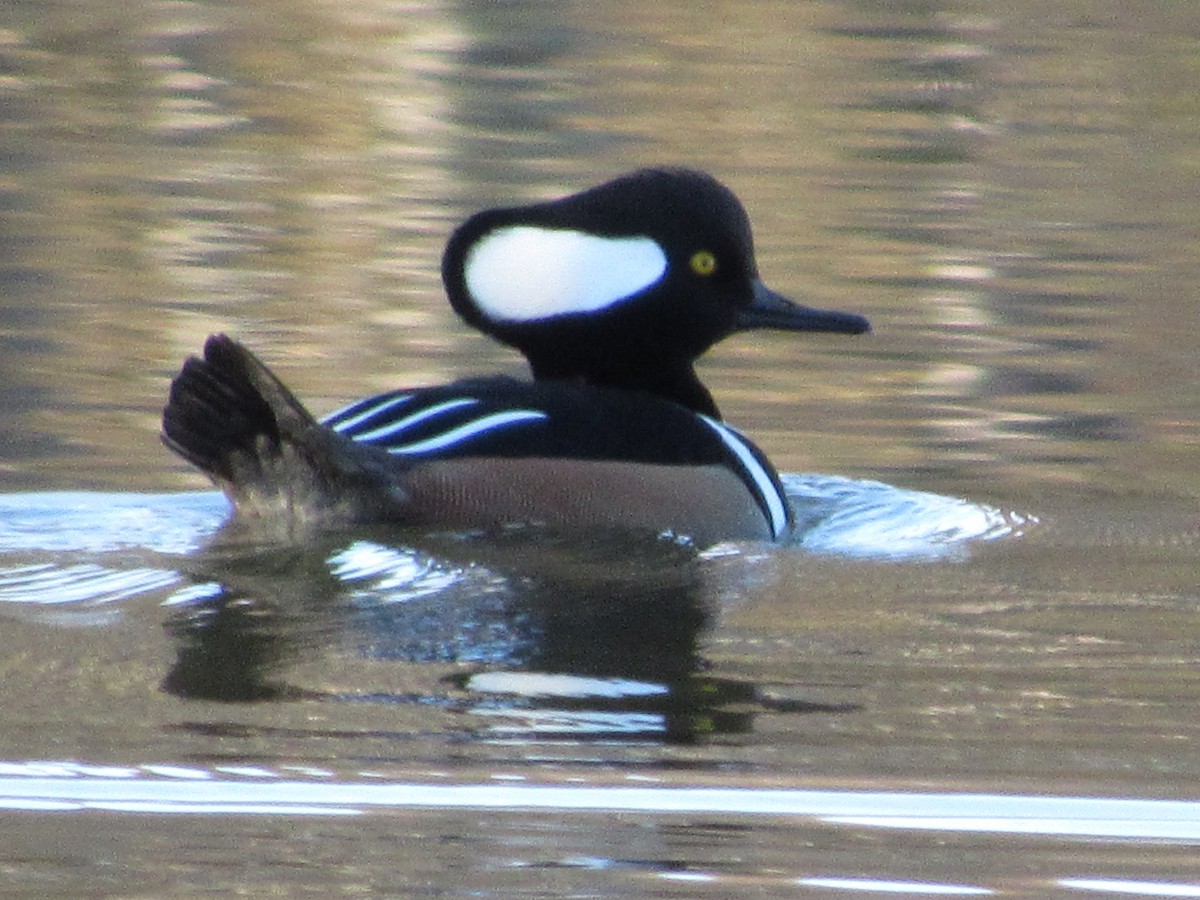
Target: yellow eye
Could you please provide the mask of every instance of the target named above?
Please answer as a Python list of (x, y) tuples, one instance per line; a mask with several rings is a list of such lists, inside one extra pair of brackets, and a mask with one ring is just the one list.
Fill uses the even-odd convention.
[(717, 261), (715, 256), (712, 252), (705, 250), (700, 250), (693, 254), (690, 260), (690, 266), (693, 272), (701, 276), (710, 276), (717, 270)]

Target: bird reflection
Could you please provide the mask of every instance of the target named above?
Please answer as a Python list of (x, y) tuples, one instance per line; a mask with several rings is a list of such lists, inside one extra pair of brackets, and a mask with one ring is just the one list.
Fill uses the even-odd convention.
[(620, 737), (685, 742), (706, 734), (748, 731), (751, 714), (728, 709), (753, 699), (755, 686), (706, 673), (697, 648), (714, 611), (704, 558), (686, 541), (629, 533), (561, 534), (525, 526), (484, 534), (407, 535), (366, 533), (322, 543), (283, 547), (244, 544), (231, 534), (192, 559), (191, 586), (177, 595), (167, 628), (175, 643), (176, 657), (162, 684), (165, 691), (182, 697), (235, 702), (339, 698), (338, 693), (305, 682), (295, 667), (333, 649), (375, 662), (458, 664), (450, 677), (437, 670), (417, 693), (398, 698), (389, 685), (356, 684), (355, 699), (374, 698), (382, 702), (429, 702), (449, 693), (465, 710), (508, 734)]

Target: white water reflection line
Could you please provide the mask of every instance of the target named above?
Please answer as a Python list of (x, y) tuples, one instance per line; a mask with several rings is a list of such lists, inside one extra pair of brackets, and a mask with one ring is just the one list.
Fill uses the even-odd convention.
[(732, 788), (540, 786), (505, 783), (448, 785), (440, 784), (286, 780), (265, 780), (260, 773), (242, 777), (215, 770), (158, 765), (133, 769), (68, 763), (14, 763), (0, 764), (0, 810), (62, 809), (205, 814), (253, 814), (364, 815), (391, 808), (544, 810), (593, 812), (694, 813), (809, 817), (831, 825), (1006, 834), (1077, 836), (1200, 842), (1200, 802), (1068, 797)]
[(492, 722), (487, 729), (489, 736), (502, 739), (505, 735), (526, 735), (530, 733), (546, 736), (558, 734), (571, 735), (595, 734), (626, 735), (663, 734), (667, 729), (666, 717), (659, 713), (635, 712), (614, 712), (595, 710), (535, 710), (478, 708), (471, 711), (472, 715), (486, 719), (491, 718)]
[[(825, 821), (836, 824), (876, 828), (1049, 836), (1112, 837), (1127, 839), (1172, 839), (1192, 842), (1200, 840), (1200, 818), (1193, 821), (1161, 821), (1152, 819), (1128, 818), (1115, 809), (1111, 815), (1099, 814), (1080, 817), (1049, 814), (1043, 817), (1031, 818), (1022, 815), (1010, 816), (999, 815), (949, 816), (930, 814), (914, 815), (834, 815), (825, 817)], [(1190, 815), (1200, 815), (1200, 804)], [(1138, 802), (1113, 800), (1106, 803)], [(1063, 801), (1069, 805), (1080, 801)]]
[(1058, 879), (1058, 884), (1069, 889), (1132, 896), (1179, 897), (1200, 898), (1200, 884), (1190, 884), (1137, 880), (1127, 880), (1099, 878)]
[(636, 681), (631, 679), (590, 677), (559, 673), (494, 671), (476, 674), (467, 679), (466, 685), (471, 690), (488, 694), (503, 694), (526, 697), (586, 699), (619, 699), (639, 697), (666, 697), (671, 690), (664, 684)]
[(796, 884), (808, 887), (818, 887), (827, 889), (890, 894), (906, 894), (922, 896), (972, 896), (993, 895), (996, 891), (981, 887), (923, 882), (914, 882), (858, 878), (807, 877), (796, 879)]

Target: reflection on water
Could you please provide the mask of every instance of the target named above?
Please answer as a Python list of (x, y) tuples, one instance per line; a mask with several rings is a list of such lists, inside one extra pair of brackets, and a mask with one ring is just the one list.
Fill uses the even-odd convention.
[(96, 809), (129, 812), (172, 812), (199, 815), (259, 814), (366, 815), (376, 811), (406, 807), (672, 813), (718, 813), (751, 816), (805, 816), (836, 825), (862, 827), (1186, 841), (1200, 840), (1200, 803), (1193, 802), (1006, 795), (748, 789), (744, 788), (645, 786), (597, 787), (570, 785), (549, 787), (499, 783), (455, 785), (330, 781), (334, 773), (227, 766), (211, 769), (181, 766), (106, 767), (63, 763), (0, 763), (0, 808), (83, 810)]
[[(616, 701), (609, 714), (656, 713), (668, 719), (649, 728), (686, 740), (694, 727), (673, 723), (673, 712), (689, 720), (699, 715), (692, 704), (726, 702), (712, 678), (701, 691), (689, 685), (698, 670), (697, 639), (709, 616), (695, 552), (689, 546), (637, 536), (558, 542), (553, 536), (518, 530), (494, 536), (448, 536), (434, 552), (361, 541), (279, 550), (219, 546), (189, 561), (189, 577), (219, 577), (199, 599), (193, 588), (167, 624), (178, 650), (163, 687), (180, 697), (245, 701), (303, 695), (276, 680), (292, 660), (311, 658), (341, 639), (369, 660), (468, 663), (662, 686), (651, 698), (635, 688), (607, 697), (593, 693), (571, 697), (549, 694), (535, 680), (524, 687), (514, 678), (502, 692), (494, 681), (483, 690), (470, 677), (459, 679), (459, 688), (488, 699), (494, 715), (503, 696), (568, 703), (587, 701), (590, 719), (580, 716), (580, 727), (594, 729), (606, 702)], [(420, 702), (420, 698), (375, 691), (357, 699), (384, 704)], [(505, 708), (510, 719), (523, 713)]]
[[(293, 547), (247, 545), (217, 532), (206, 549), (188, 554), (184, 569), (42, 563), (9, 567), (0, 576), (0, 601), (34, 609), (57, 604), (93, 609), (170, 587), (168, 631), (176, 646), (176, 658), (163, 680), (163, 689), (183, 698), (249, 702), (323, 695), (285, 682), (289, 663), (319, 656), (323, 647), (345, 641), (366, 659), (453, 662), (521, 669), (530, 675), (459, 679), (468, 692), (488, 702), (472, 710), (509, 733), (648, 735), (675, 741), (748, 728), (748, 711), (762, 704), (752, 685), (704, 674), (698, 644), (722, 603), (735, 602), (748, 583), (744, 569), (722, 582), (720, 564), (740, 551), (718, 547), (702, 553), (686, 542), (623, 534), (558, 535), (538, 529), (509, 529), (493, 534), (398, 535), (351, 539), (337, 537)], [(1014, 533), (1003, 514), (960, 501), (841, 479), (788, 477), (789, 489), (804, 522), (795, 542), (831, 553), (913, 560), (967, 553), (967, 543)], [(0, 547), (8, 551), (118, 553), (145, 539), (144, 551), (185, 552), (209, 535), (222, 503), (187, 495), (140, 498), (114, 496), (106, 508), (103, 495), (10, 495)], [(790, 711), (849, 711), (853, 705), (791, 700)], [(386, 692), (372, 692), (371, 703), (407, 702)], [(549, 691), (548, 672), (568, 680)]]
[[(360, 834), (370, 831), (370, 819), (393, 819), (406, 810), (421, 809), (433, 812), (500, 810), (527, 820), (546, 810), (578, 820), (589, 813), (657, 815), (685, 821), (690, 817), (721, 816), (726, 822), (787, 821), (793, 834), (816, 838), (830, 828), (839, 841), (865, 840), (873, 828), (951, 832), (960, 840), (972, 835), (1049, 836), (1119, 843), (1146, 840), (1185, 844), (1200, 839), (1200, 809), (1193, 803), (1040, 796), (708, 788), (637, 785), (594, 787), (583, 785), (539, 786), (505, 783), (447, 785), (382, 781), (368, 773), (356, 780), (332, 780), (328, 770), (227, 765), (210, 768), (175, 766), (108, 767), (58, 763), (0, 763), (0, 808), (24, 812), (148, 814), (216, 818), (257, 817), (356, 818)], [(837, 858), (809, 861), (792, 850), (791, 857), (757, 879), (758, 885), (822, 887), (875, 894), (966, 895), (1009, 893), (979, 871), (966, 883), (935, 878), (917, 866), (910, 869), (926, 876), (918, 880), (823, 874), (839, 870)], [(748, 874), (728, 862), (607, 856), (595, 845), (590, 853), (539, 863), (536, 844), (514, 846), (512, 865), (541, 867), (547, 865), (599, 870), (630, 867), (659, 875), (663, 880), (709, 882), (726, 890), (742, 885)], [(1038, 872), (1022, 882), (1026, 891), (1051, 892), (1055, 888), (1157, 896), (1199, 896), (1200, 884), (1115, 877), (1078, 877), (1088, 864), (1068, 857), (1054, 868)]]

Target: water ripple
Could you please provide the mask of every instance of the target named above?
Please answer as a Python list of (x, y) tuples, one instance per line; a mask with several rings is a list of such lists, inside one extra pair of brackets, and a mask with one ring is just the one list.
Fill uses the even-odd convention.
[(798, 523), (792, 543), (809, 551), (860, 558), (927, 560), (965, 557), (972, 543), (1019, 536), (1039, 522), (1036, 517), (942, 495), (905, 489), (875, 481), (844, 478), (835, 476), (786, 474), (781, 477)]
[(46, 492), (0, 495), (0, 552), (38, 551), (53, 552), (103, 553), (132, 548), (175, 554), (193, 551), (218, 528), (226, 516), (228, 507), (221, 495), (216, 493), (145, 494), (133, 493)]
[(59, 566), (51, 564), (33, 564), (0, 570), (0, 602), (39, 605), (84, 604), (95, 606), (127, 600), (138, 595), (174, 585), (179, 581), (179, 575), (172, 571), (142, 567), (123, 570), (111, 569), (92, 564)]

